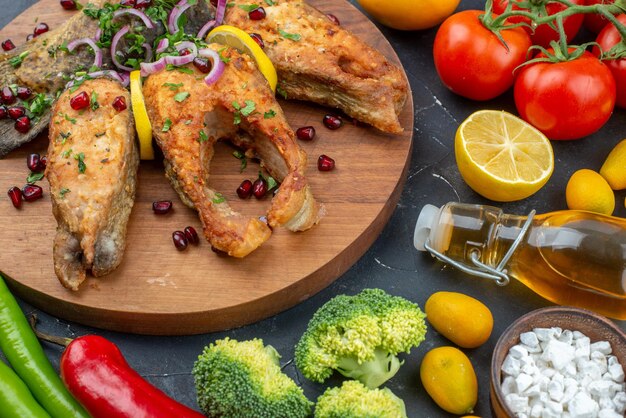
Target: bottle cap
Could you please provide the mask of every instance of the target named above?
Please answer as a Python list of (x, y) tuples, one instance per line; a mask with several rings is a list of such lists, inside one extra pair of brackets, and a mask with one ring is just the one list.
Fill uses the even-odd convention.
[(427, 251), (424, 246), (430, 235), (431, 230), (435, 227), (439, 217), (440, 208), (430, 204), (428, 204), (423, 207), (417, 220), (414, 235), (414, 245), (417, 250), (422, 251)]

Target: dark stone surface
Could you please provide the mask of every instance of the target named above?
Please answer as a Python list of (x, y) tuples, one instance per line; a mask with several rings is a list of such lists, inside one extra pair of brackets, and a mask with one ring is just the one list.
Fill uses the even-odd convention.
[[(470, 113), (480, 109), (501, 109), (516, 113), (511, 94), (483, 103), (469, 101), (452, 94), (441, 84), (435, 71), (432, 58), (432, 46), (436, 30), (401, 32), (379, 26), (399, 55), (410, 80), (415, 106), (414, 148), (408, 178), (399, 203), (390, 221), (376, 242), (350, 270), (325, 290), (293, 308), (271, 318), (243, 328), (212, 334), (181, 337), (155, 337), (124, 334), (89, 328), (52, 317), (23, 303), (25, 313), (38, 312), (41, 331), (71, 337), (92, 333), (101, 335), (118, 345), (132, 367), (148, 380), (176, 399), (197, 408), (191, 370), (194, 362), (204, 346), (217, 339), (227, 336), (237, 339), (262, 338), (282, 354), (286, 372), (302, 385), (312, 401), (328, 386), (339, 384), (342, 380), (335, 377), (322, 386), (303, 379), (291, 361), (295, 345), (315, 310), (336, 294), (355, 294), (364, 288), (380, 287), (395, 295), (402, 295), (422, 306), (432, 293), (443, 290), (464, 292), (481, 300), (491, 309), (495, 319), (494, 330), (488, 342), (477, 349), (464, 350), (473, 364), (479, 380), (479, 401), (474, 414), (484, 417), (491, 416), (489, 401), (489, 368), (492, 351), (499, 336), (510, 323), (525, 313), (551, 304), (515, 281), (502, 289), (487, 280), (470, 277), (436, 262), (426, 254), (416, 252), (412, 245), (413, 228), (420, 210), (427, 203), (441, 205), (449, 201), (492, 204), (469, 189), (461, 179), (456, 166), (453, 149), (455, 130)], [(519, 202), (498, 205), (509, 213), (526, 214), (533, 208), (542, 213), (565, 208), (565, 186), (570, 175), (579, 168), (599, 169), (610, 149), (625, 136), (626, 113), (617, 109), (608, 124), (599, 132), (582, 140), (553, 142), (555, 157), (555, 171), (549, 183), (532, 197)], [(422, 387), (419, 377), (419, 367), (422, 357), (430, 348), (452, 344), (429, 327), (426, 342), (403, 357), (405, 364), (387, 386), (405, 401), (409, 418), (420, 418), (449, 416), (432, 402)], [(0, 16), (0, 28), (31, 4), (33, 0), (3, 1), (3, 12)], [(44, 345), (48, 356), (57, 368), (61, 352), (60, 347)], [(624, 192), (618, 192), (616, 198), (616, 216), (625, 216)], [(463, 0), (459, 9), (478, 8), (485, 2)], [(620, 327), (626, 330), (626, 323), (619, 322)]]

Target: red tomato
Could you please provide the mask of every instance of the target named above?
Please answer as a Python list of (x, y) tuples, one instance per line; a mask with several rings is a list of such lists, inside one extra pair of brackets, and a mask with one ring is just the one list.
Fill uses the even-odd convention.
[[(543, 24), (536, 27), (534, 31), (529, 27), (523, 26), (531, 36), (533, 45), (539, 45), (548, 49), (550, 41), (559, 39), (558, 32), (547, 24)], [(578, 32), (583, 22), (584, 16), (581, 14), (577, 14), (564, 18), (563, 23), (568, 42), (574, 38)], [(558, 2), (545, 0), (545, 7), (548, 15), (552, 15), (567, 8), (564, 4)], [(502, 14), (505, 10), (509, 0), (495, 0), (493, 3), (493, 12), (497, 14)], [(526, 22), (530, 24), (530, 19), (520, 16), (507, 19), (510, 23)], [(586, 0), (570, 0), (572, 4), (580, 5), (584, 4)], [(522, 10), (527, 11), (530, 9), (524, 9), (514, 4), (513, 10)]]
[(525, 62), (528, 49), (531, 45), (530, 38), (523, 29), (518, 28), (501, 30), (501, 34), (508, 47), (508, 51), (493, 33), (482, 25), (478, 18), (485, 11), (473, 10), (467, 10), (452, 15), (444, 21), (437, 32), (434, 42), (433, 50), (435, 66), (441, 80), (452, 91), (464, 97), (475, 100), (489, 100), (503, 93), (513, 85), (515, 68)]
[[(593, 14), (585, 14), (583, 23), (586, 28), (590, 31), (596, 34), (600, 32), (604, 28), (608, 22), (606, 18), (599, 14), (591, 13)], [(614, 0), (586, 0), (584, 5), (605, 4), (614, 3)]]
[[(626, 58), (621, 58), (616, 60), (604, 60), (604, 62), (612, 73), (616, 83), (616, 95), (617, 93), (616, 105), (622, 108), (626, 108)], [(608, 51), (615, 45), (621, 42), (621, 38), (616, 28), (611, 24), (606, 26), (598, 35), (596, 41), (602, 49), (602, 51)], [(624, 25), (626, 25), (626, 15), (622, 14), (622, 15), (617, 16), (618, 21)], [(594, 55), (599, 56), (601, 51), (598, 47), (594, 47), (593, 50)]]
[(523, 67), (515, 81), (514, 94), (516, 107), (521, 117), (539, 129), (550, 139), (555, 140), (578, 139), (594, 133), (604, 125), (611, 115), (615, 105), (616, 93), (615, 82), (609, 68), (589, 52), (584, 52), (582, 56), (571, 61), (553, 63), (549, 62), (537, 62)]

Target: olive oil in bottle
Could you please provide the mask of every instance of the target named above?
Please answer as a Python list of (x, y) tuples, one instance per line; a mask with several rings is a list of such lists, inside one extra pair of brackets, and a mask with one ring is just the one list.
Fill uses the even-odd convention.
[(427, 250), (437, 257), (471, 274), (492, 278), (503, 284), (507, 282), (509, 277), (517, 279), (543, 297), (557, 304), (585, 308), (615, 319), (626, 320), (626, 219), (619, 218), (582, 211), (565, 210), (539, 215), (520, 216), (505, 214), (501, 209), (489, 206), (465, 204), (450, 202), (439, 209), (429, 204), (422, 209), (415, 230), (415, 245), (418, 250)]

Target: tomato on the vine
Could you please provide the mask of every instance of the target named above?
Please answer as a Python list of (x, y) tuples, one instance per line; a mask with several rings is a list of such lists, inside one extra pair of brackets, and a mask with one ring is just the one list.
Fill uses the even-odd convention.
[[(615, 82), (609, 69), (591, 53), (585, 51), (580, 57), (569, 61), (557, 62), (534, 62), (523, 67), (516, 79), (514, 89), (514, 96), (516, 107), (520, 116), (543, 132), (549, 139), (556, 140), (578, 139), (596, 132), (607, 122), (613, 112), (616, 96)], [(536, 57), (546, 57), (543, 53)]]
[(441, 80), (452, 91), (464, 97), (475, 100), (489, 100), (503, 93), (513, 85), (514, 77), (514, 69), (525, 62), (528, 49), (531, 45), (530, 38), (522, 28), (503, 29), (499, 32), (506, 43), (506, 47), (492, 31), (486, 28), (478, 18), (485, 11), (473, 10), (467, 10), (452, 15), (444, 21), (437, 32), (434, 42), (433, 51), (435, 66)]
[[(529, 26), (523, 26), (530, 35), (533, 45), (538, 45), (545, 48), (549, 47), (550, 41), (558, 41), (559, 35), (557, 31), (547, 23), (535, 26), (534, 30)], [(563, 26), (567, 38), (567, 42), (571, 41), (579, 31), (582, 25), (584, 17), (582, 14), (574, 14), (563, 19)], [(552, 15), (568, 8), (565, 4), (554, 1), (545, 0), (543, 3), (532, 7), (538, 7), (534, 12), (540, 14), (544, 17), (548, 15)], [(493, 5), (493, 12), (497, 14), (502, 14), (505, 10), (510, 0), (494, 0)], [(524, 22), (531, 25), (531, 19), (521, 16), (513, 16), (507, 19), (509, 23), (517, 23)], [(584, 5), (586, 0), (569, 0), (573, 5)], [(513, 5), (512, 10), (530, 11), (531, 10), (522, 8), (517, 5)], [(539, 11), (545, 6), (545, 10)]]
[[(616, 83), (616, 90), (617, 94), (616, 105), (622, 108), (626, 108), (626, 58), (609, 59), (602, 59), (612, 73)], [(609, 24), (598, 34), (596, 41), (599, 46), (592, 49), (595, 56), (600, 56), (600, 47), (602, 52), (606, 52), (622, 41), (620, 34), (613, 24)], [(622, 15), (617, 16), (617, 20), (624, 25), (626, 25), (626, 15)]]
[[(599, 14), (594, 13), (590, 13), (584, 15), (583, 25), (590, 31), (597, 34), (607, 25), (608, 21), (605, 17)], [(615, 0), (586, 0), (584, 5), (605, 4), (609, 4), (614, 3)]]

